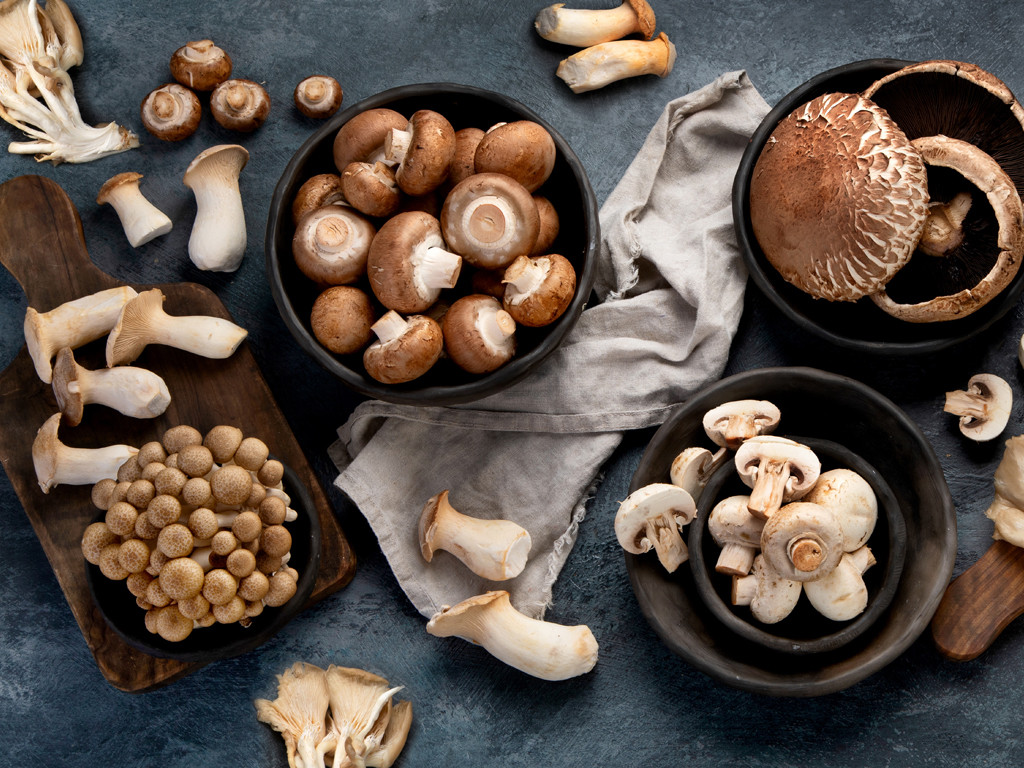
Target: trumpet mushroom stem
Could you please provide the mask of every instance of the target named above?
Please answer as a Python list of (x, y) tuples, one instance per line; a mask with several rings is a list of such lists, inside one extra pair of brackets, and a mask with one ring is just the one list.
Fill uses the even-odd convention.
[[(637, 32), (645, 32), (645, 36), (648, 40), (651, 35), (642, 28), (638, 15), (629, 0), (625, 0), (618, 8), (602, 10), (566, 9), (563, 4), (556, 4), (548, 7), (539, 12), (535, 21), (535, 28), (541, 37), (552, 42), (584, 48), (598, 44), (613, 41)], [(653, 13), (648, 27), (653, 31)]]
[(587, 48), (567, 58), (561, 62), (556, 73), (576, 94), (597, 89), (623, 79), (652, 73), (665, 78), (672, 70), (676, 56), (676, 49), (665, 34), (661, 33), (656, 39), (649, 41), (618, 41), (604, 43)]

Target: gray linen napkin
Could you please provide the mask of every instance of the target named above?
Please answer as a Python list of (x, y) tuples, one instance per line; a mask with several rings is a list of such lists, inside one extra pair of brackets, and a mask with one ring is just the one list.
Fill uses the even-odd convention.
[[(357, 407), (329, 451), (341, 473), (335, 482), (367, 517), (403, 590), (424, 616), (490, 589), (508, 589), (513, 605), (528, 616), (541, 618), (550, 603), (552, 587), (573, 545), (601, 467), (621, 441), (623, 431), (661, 424), (678, 403), (721, 376), (741, 314), (746, 274), (735, 240), (730, 199), (733, 177), (750, 136), (769, 108), (743, 72), (726, 73), (704, 88), (668, 103), (638, 154), (600, 211), (602, 241), (595, 290), (602, 303), (585, 310), (573, 331), (535, 372), (512, 388), (469, 405), (449, 408), (400, 406), (371, 400)], [(492, 582), (479, 578), (447, 552), (437, 552), (429, 565), (422, 559), (417, 542), (418, 519), (426, 499), (447, 488), (456, 510), (475, 517), (512, 519), (530, 532), (533, 546), (525, 570), (512, 581)]]

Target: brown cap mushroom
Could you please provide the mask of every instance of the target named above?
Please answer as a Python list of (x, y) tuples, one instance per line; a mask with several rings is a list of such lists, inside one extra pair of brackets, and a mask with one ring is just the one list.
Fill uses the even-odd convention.
[(210, 91), (229, 78), (232, 70), (232, 62), (228, 54), (209, 40), (200, 40), (189, 43), (175, 51), (170, 62), (171, 73), (178, 82), (196, 91)]
[(829, 93), (798, 108), (778, 124), (758, 158), (751, 180), (750, 209), (753, 231), (767, 259), (788, 282), (815, 297), (835, 301), (852, 301), (879, 291), (910, 258), (920, 238), (928, 213), (928, 184), (924, 162), (896, 123), (880, 107), (858, 95)]
[(376, 380), (386, 384), (395, 384), (410, 381), (426, 373), (440, 357), (444, 344), (441, 327), (431, 318), (421, 315), (415, 315), (405, 320), (397, 312), (389, 311), (371, 327), (378, 339), (364, 351), (363, 362), (367, 373)]
[[(177, 498), (168, 494), (162, 494), (154, 497), (146, 507), (146, 514), (149, 521), (153, 526), (160, 529), (178, 520), (181, 516), (181, 504)], [(186, 496), (183, 489), (183, 498)]]
[[(250, 495), (253, 482), (248, 470), (243, 466), (232, 466), (228, 465), (216, 470), (210, 477), (211, 492), (216, 500), (224, 504), (234, 505), (243, 503)], [(238, 463), (238, 453), (236, 452), (235, 462)]]
[(150, 92), (140, 105), (141, 118), (144, 126), (151, 134), (164, 141), (181, 141), (191, 136), (198, 128), (202, 112), (200, 101), (192, 91), (176, 83), (168, 83)]
[(191, 478), (202, 478), (209, 474), (213, 468), (214, 460), (211, 450), (203, 445), (191, 445), (182, 447), (178, 453), (177, 469)]
[(384, 224), (371, 243), (367, 260), (367, 271), (372, 289), (378, 300), (387, 308), (405, 314), (415, 314), (428, 309), (438, 298), (442, 289), (455, 287), (463, 263), (461, 257), (446, 250), (439, 223), (434, 217), (422, 212), (407, 212), (393, 217)]
[(357, 115), (343, 125), (339, 130), (333, 145), (334, 163), (340, 173), (352, 162), (368, 162), (373, 163), (385, 160), (384, 144), (386, 138), (392, 129), (404, 130), (408, 123), (407, 119), (396, 111), (384, 108), (378, 108), (365, 111)]
[(322, 284), (335, 285), (353, 283), (366, 272), (366, 258), (376, 231), (372, 224), (354, 209), (335, 205), (331, 205), (308, 212), (298, 223), (292, 243), (293, 255), (300, 270), (310, 279)]
[(186, 556), (170, 559), (160, 570), (159, 580), (161, 588), (169, 597), (180, 602), (188, 600), (201, 596), (205, 576), (202, 566), (192, 559)]
[(178, 454), (182, 448), (192, 445), (202, 445), (203, 441), (203, 437), (201, 433), (193, 427), (186, 425), (178, 425), (167, 430), (162, 437), (161, 441), (168, 454)]
[(542, 327), (550, 324), (559, 318), (567, 309), (575, 293), (576, 281), (575, 271), (569, 261), (558, 253), (538, 256), (519, 256), (506, 270), (502, 281), (506, 286), (503, 298), (503, 307), (518, 323), (530, 327)]
[(401, 202), (401, 194), (396, 182), (394, 172), (382, 162), (373, 163), (357, 162), (347, 165), (342, 173), (342, 189), (346, 199), (352, 207), (369, 216), (386, 217), (396, 212)]
[(297, 224), (304, 215), (316, 209), (330, 205), (348, 205), (343, 193), (341, 176), (334, 174), (319, 174), (305, 181), (296, 194), (292, 207), (292, 218), (293, 224)]
[(53, 371), (52, 385), (54, 394), (62, 413), (70, 426), (76, 426), (81, 422), (86, 404), (94, 403), (105, 405), (133, 418), (152, 418), (165, 412), (171, 400), (168, 388), (163, 379), (154, 373), (137, 367), (123, 367), (90, 371), (78, 365), (70, 348), (66, 347), (59, 352)]
[(295, 594), (297, 590), (297, 585), (295, 581), (288, 576), (282, 573), (276, 573), (269, 578), (269, 588), (263, 599), (266, 605), (270, 607), (280, 607), (289, 601)]
[(552, 173), (556, 158), (556, 149), (553, 139), (544, 127), (532, 121), (521, 120), (504, 124), (487, 132), (478, 145), (474, 161), (476, 173), (498, 173), (511, 177), (532, 193), (542, 186)]
[(455, 148), (446, 183), (449, 187), (453, 187), (477, 172), (475, 168), (475, 156), (477, 148), (485, 133), (482, 129), (474, 127), (468, 127), (455, 132)]
[(537, 241), (529, 255), (541, 255), (548, 252), (558, 235), (560, 228), (560, 222), (557, 211), (548, 198), (535, 194), (533, 198), (537, 207), (540, 225)]
[(257, 472), (267, 460), (269, 453), (269, 447), (261, 440), (254, 437), (248, 437), (243, 440), (236, 452), (234, 459), (235, 463), (240, 466), (251, 472)]
[(335, 114), (342, 104), (343, 92), (339, 82), (330, 76), (320, 75), (315, 75), (303, 79), (296, 87), (294, 94), (294, 100), (297, 108), (308, 117), (319, 119), (327, 118)]
[(1006, 427), (1012, 408), (1012, 389), (1006, 381), (992, 374), (979, 374), (970, 378), (967, 391), (959, 391), (947, 392), (943, 410), (961, 417), (959, 422), (960, 430), (965, 436), (977, 442), (987, 441), (998, 437)]
[(117, 543), (117, 535), (107, 527), (106, 522), (99, 522), (88, 525), (83, 535), (81, 545), (84, 557), (91, 564), (98, 565), (101, 553), (106, 546)]
[(517, 256), (531, 253), (539, 233), (540, 223), (537, 207), (528, 191), (515, 180), (501, 174), (487, 173), (473, 175), (456, 186), (446, 200), (440, 217), (443, 237), (451, 249), (462, 256), (473, 266), (490, 269), (508, 266)]
[(225, 81), (216, 87), (210, 98), (210, 108), (214, 118), (221, 127), (242, 132), (249, 132), (258, 128), (265, 122), (271, 107), (271, 100), (266, 90), (254, 81), (242, 79), (233, 79)]
[(339, 354), (350, 354), (358, 351), (367, 345), (373, 336), (371, 326), (376, 320), (376, 314), (369, 298), (363, 290), (350, 286), (334, 286), (321, 293), (315, 301), (311, 312), (310, 323), (313, 332), (318, 341), (330, 351)]
[(478, 269), (473, 272), (471, 283), (472, 292), (492, 296), (499, 299), (503, 298), (505, 291), (505, 285), (503, 281), (505, 269), (490, 270)]
[(752, 489), (748, 506), (749, 511), (754, 515), (763, 519), (770, 519), (783, 503), (802, 498), (812, 489), (820, 474), (820, 461), (809, 447), (784, 438), (769, 436), (758, 436), (748, 440), (740, 446), (735, 455), (735, 464), (741, 480)]
[(515, 322), (509, 313), (502, 309), (500, 301), (490, 296), (474, 294), (459, 299), (453, 303), (444, 317), (442, 327), (446, 352), (455, 363), (470, 373), (488, 373), (502, 366), (512, 358), (516, 349)]
[(448, 120), (438, 113), (428, 110), (420, 110), (413, 114), (408, 123), (403, 129), (393, 128), (385, 138), (385, 154), (389, 161), (397, 162), (396, 181), (404, 193), (415, 196), (424, 195), (440, 186), (447, 176), (455, 150), (455, 132)]

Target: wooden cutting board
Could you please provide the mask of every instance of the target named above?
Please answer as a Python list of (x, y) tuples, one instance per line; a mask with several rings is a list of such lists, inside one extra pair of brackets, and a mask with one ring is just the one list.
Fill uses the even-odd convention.
[[(280, 459), (291, 466), (307, 486), (318, 510), (322, 539), (321, 563), (310, 605), (349, 583), (355, 571), (355, 557), (335, 518), (329, 502), (266, 383), (246, 342), (227, 360), (209, 360), (162, 346), (148, 347), (135, 364), (154, 371), (165, 379), (173, 400), (164, 415), (152, 420), (131, 419), (103, 406), (86, 406), (84, 419), (78, 427), (60, 426), (59, 438), (67, 445), (86, 448), (122, 443), (138, 447), (161, 436), (169, 427), (187, 423), (204, 433), (217, 424), (229, 424), (263, 440)], [(30, 450), (39, 427), (58, 409), (51, 387), (39, 379), (25, 347), (0, 377), (0, 459), (33, 526), (102, 674), (114, 687), (137, 693), (182, 677), (202, 666), (151, 657), (128, 646), (107, 626), (92, 601), (85, 578), (85, 562), (80, 549), (81, 534), (97, 510), (91, 505), (89, 486), (58, 486), (44, 496), (37, 482)], [(43, 313), (71, 300), (122, 284), (93, 265), (86, 250), (81, 221), (71, 200), (55, 182), (39, 176), (21, 176), (0, 185), (0, 260), (24, 288), (30, 306)], [(204, 315), (232, 319), (219, 298), (207, 288), (193, 283), (158, 285), (166, 297), (164, 308), (170, 315)], [(105, 337), (76, 351), (76, 360), (87, 369), (104, 367)], [(138, 292), (155, 287), (134, 285)]]

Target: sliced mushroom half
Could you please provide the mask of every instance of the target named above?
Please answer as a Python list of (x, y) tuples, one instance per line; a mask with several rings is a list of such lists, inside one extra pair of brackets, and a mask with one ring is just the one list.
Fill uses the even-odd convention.
[(798, 502), (784, 506), (768, 520), (763, 529), (760, 542), (762, 554), (770, 568), (784, 578), (802, 582), (815, 581), (828, 575), (836, 568), (844, 554), (842, 529), (835, 515), (827, 509), (818, 505), (804, 502)]
[(978, 442), (991, 440), (999, 436), (1005, 428), (1008, 421), (1012, 405), (1012, 390), (1008, 383), (999, 377), (991, 374), (979, 374), (970, 378), (967, 391), (947, 392), (943, 411), (960, 416), (960, 431), (967, 437)]
[(778, 426), (781, 416), (780, 409), (769, 401), (743, 400), (728, 402), (710, 410), (704, 415), (703, 426), (710, 439), (717, 445), (736, 450), (748, 439), (762, 435), (771, 434)]
[(752, 489), (748, 506), (750, 513), (763, 519), (770, 519), (783, 503), (796, 500), (809, 493), (820, 475), (820, 461), (810, 448), (789, 439), (771, 436), (759, 436), (746, 441), (737, 451), (735, 459), (736, 468), (743, 482)]
[(615, 519), (615, 529), (618, 540), (623, 549), (633, 554), (642, 554), (654, 547), (661, 563), (670, 574), (688, 559), (688, 550), (679, 533), (680, 529), (691, 521), (696, 513), (696, 508), (691, 496), (683, 489), (671, 484), (652, 484), (635, 491), (621, 503)]

